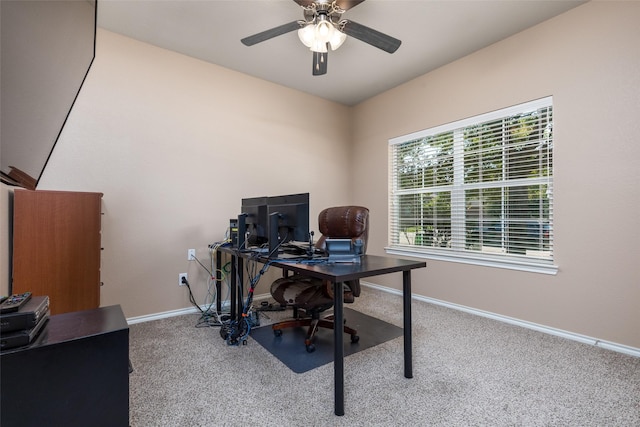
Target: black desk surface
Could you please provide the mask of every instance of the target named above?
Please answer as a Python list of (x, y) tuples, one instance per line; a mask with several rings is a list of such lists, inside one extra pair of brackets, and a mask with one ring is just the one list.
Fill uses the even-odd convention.
[(351, 280), (426, 267), (427, 262), (373, 255), (363, 255), (359, 263), (320, 262), (319, 258), (316, 262), (305, 262), (304, 257), (300, 257), (303, 262), (298, 262), (297, 258), (290, 255), (282, 259), (265, 257), (263, 253), (240, 251), (231, 247), (221, 247), (219, 251), (246, 258), (253, 258), (262, 263), (270, 263), (274, 266), (313, 277), (339, 282)]
[(303, 273), (308, 276), (340, 282), (373, 276), (426, 267), (426, 262), (372, 255), (364, 255), (361, 259), (360, 263), (297, 263), (292, 260), (271, 260), (272, 265), (298, 273)]

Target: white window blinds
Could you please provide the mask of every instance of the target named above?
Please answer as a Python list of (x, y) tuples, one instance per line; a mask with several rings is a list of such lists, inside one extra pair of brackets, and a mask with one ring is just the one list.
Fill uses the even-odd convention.
[(426, 130), (390, 140), (389, 151), (390, 192), (389, 199), (389, 246), (409, 252), (451, 254), (459, 254), (469, 257), (551, 261), (553, 257), (553, 138), (552, 97), (538, 100)]

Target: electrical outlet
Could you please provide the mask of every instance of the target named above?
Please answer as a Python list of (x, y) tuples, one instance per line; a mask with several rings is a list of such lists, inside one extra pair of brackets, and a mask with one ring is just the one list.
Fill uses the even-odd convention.
[(186, 284), (184, 283), (183, 282), (183, 277), (185, 281), (188, 280), (188, 274), (186, 273), (180, 273), (179, 276), (179, 286), (183, 286)]
[(195, 260), (196, 256), (196, 254), (195, 249), (188, 249), (188, 261)]

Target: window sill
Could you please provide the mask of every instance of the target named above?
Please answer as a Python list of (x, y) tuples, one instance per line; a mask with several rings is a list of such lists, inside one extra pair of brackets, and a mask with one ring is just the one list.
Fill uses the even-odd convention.
[(507, 269), (521, 271), (543, 274), (556, 275), (559, 268), (552, 261), (542, 260), (522, 259), (514, 257), (507, 257), (503, 255), (482, 254), (456, 253), (445, 251), (431, 250), (427, 248), (420, 250), (408, 247), (385, 247), (385, 252), (390, 255), (405, 256), (436, 260), (441, 261), (455, 262), (481, 266)]

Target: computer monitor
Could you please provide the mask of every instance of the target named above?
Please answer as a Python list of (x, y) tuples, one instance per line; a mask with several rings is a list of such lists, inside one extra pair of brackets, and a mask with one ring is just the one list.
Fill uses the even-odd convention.
[(271, 196), (267, 198), (267, 203), (270, 205), (277, 205), (300, 204), (304, 204), (309, 205), (309, 193), (298, 193), (296, 194), (292, 194), (275, 196)]
[(274, 257), (277, 253), (277, 248), (283, 243), (291, 241), (309, 241), (309, 193), (301, 193), (277, 196), (242, 198), (241, 212), (238, 216), (237, 229), (237, 241), (233, 244), (239, 249), (247, 249), (257, 246), (262, 246), (269, 242), (269, 254)]
[(277, 254), (277, 248), (284, 243), (291, 241), (309, 241), (309, 193), (289, 195), (270, 197), (268, 201), (269, 231), (269, 253), (271, 257)]
[(268, 230), (269, 225), (268, 218), (268, 197), (263, 197), (243, 198), (241, 204), (241, 213), (238, 217), (238, 238), (237, 247), (241, 249), (246, 249), (252, 246), (259, 246), (267, 243), (269, 235)]

